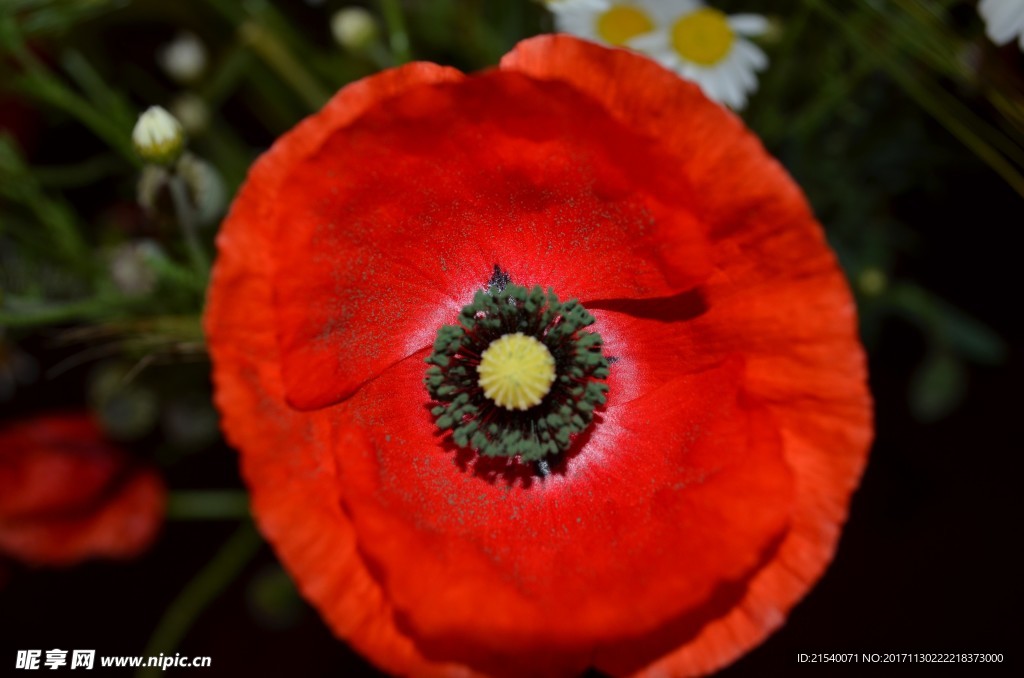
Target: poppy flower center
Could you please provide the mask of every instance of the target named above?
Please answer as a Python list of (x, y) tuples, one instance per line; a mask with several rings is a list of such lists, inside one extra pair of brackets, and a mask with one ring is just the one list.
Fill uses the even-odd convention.
[(507, 276), (487, 291), (478, 291), (472, 303), (462, 309), (458, 324), (442, 326), (438, 332), (424, 383), (436, 405), (430, 410), (439, 428), (451, 430), (454, 443), (489, 457), (518, 457), (524, 461), (537, 461), (567, 451), (574, 437), (592, 424), (595, 409), (606, 401), (609, 362), (602, 354), (602, 339), (597, 333), (584, 330), (596, 321), (576, 300), (561, 302), (552, 290), (530, 289), (507, 282)]
[(484, 389), (484, 395), (501, 407), (514, 410), (526, 410), (539, 404), (550, 390), (555, 377), (555, 361), (547, 347), (536, 338), (517, 332), (504, 335), (493, 341), (483, 353), (477, 371), (479, 376), (478, 385)]
[(722, 60), (729, 52), (734, 40), (734, 34), (724, 13), (711, 8), (703, 8), (684, 16), (673, 25), (671, 32), (672, 45), (685, 60), (704, 66), (711, 66)]
[(634, 37), (654, 30), (654, 24), (647, 14), (639, 8), (623, 5), (617, 5), (600, 15), (597, 21), (597, 32), (603, 41), (615, 46), (621, 46)]

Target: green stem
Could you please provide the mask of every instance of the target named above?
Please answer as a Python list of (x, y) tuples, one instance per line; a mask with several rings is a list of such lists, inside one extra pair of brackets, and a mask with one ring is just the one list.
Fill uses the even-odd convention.
[[(169, 655), (173, 653), (199, 616), (240, 573), (257, 551), (262, 541), (252, 524), (246, 521), (236, 531), (207, 565), (194, 576), (168, 608), (159, 622), (144, 651), (145, 656)], [(137, 678), (149, 678), (162, 675), (160, 667), (143, 667), (136, 674)]]
[(197, 490), (193, 491), (176, 491), (169, 495), (166, 512), (168, 520), (217, 520), (245, 518), (249, 516), (249, 502), (247, 493), (240, 491), (218, 490)]
[(395, 65), (401, 65), (412, 60), (410, 43), (405, 24), (402, 8), (399, 0), (380, 0), (381, 9), (389, 34), (389, 42), (395, 61)]
[(184, 179), (179, 174), (174, 174), (170, 179), (168, 184), (177, 219), (184, 236), (191, 264), (203, 281), (209, 277), (210, 265), (209, 259), (198, 238), (198, 226), (195, 211), (189, 199)]

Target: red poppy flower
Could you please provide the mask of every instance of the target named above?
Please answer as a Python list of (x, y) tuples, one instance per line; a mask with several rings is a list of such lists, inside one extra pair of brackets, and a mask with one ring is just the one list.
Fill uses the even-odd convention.
[(279, 141), (254, 167), (223, 228), (206, 321), (219, 406), (228, 438), (238, 447), (258, 522), (303, 591), (336, 632), (388, 672), (414, 675), (572, 675), (592, 666), (615, 675), (694, 675), (731, 662), (777, 627), (830, 561), (871, 436), (870, 404), (849, 290), (800, 191), (735, 116), (704, 98), (697, 89), (640, 56), (555, 35), (522, 42), (495, 70), (470, 77), (433, 64), (410, 64), (353, 84)]
[(125, 453), (105, 440), (98, 425), (86, 414), (64, 414), (38, 417), (0, 427), (0, 552), (25, 562), (38, 565), (67, 565), (93, 557), (126, 558), (138, 554), (151, 543), (162, 521), (165, 492), (160, 478), (152, 471), (133, 463)]

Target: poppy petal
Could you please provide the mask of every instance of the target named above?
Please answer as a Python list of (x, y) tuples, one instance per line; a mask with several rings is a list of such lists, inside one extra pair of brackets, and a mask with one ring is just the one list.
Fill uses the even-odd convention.
[[(347, 404), (358, 427), (343, 428), (335, 447), (344, 505), (354, 524), (360, 546), (402, 619), (425, 652), (453, 658), (493, 674), (582, 671), (607, 639), (638, 636), (712, 605), (717, 610), (723, 590), (741, 586), (778, 544), (788, 524), (792, 486), (772, 420), (740, 392), (744, 372), (739, 360), (680, 378), (627, 403), (605, 410), (584, 442), (586, 454), (570, 455), (564, 467), (546, 478), (535, 478), (529, 468), (481, 458), (474, 461), (450, 444), (442, 446), (427, 407), (395, 407), (396, 402), (422, 402), (422, 362), (410, 358), (365, 387)], [(638, 586), (634, 576), (639, 572), (657, 587)]]
[[(800, 192), (735, 117), (707, 101), (698, 90), (636, 55), (561, 38), (528, 40), (502, 64), (529, 76), (490, 74), (459, 83), (460, 74), (420, 65), (383, 74), (343, 91), (331, 104), (335, 111), (287, 135), (255, 168), (226, 225), (206, 319), (219, 402), (229, 437), (240, 448), (259, 523), (304, 591), (337, 632), (389, 672), (418, 675), (455, 675), (474, 668), (496, 674), (577, 671), (592, 663), (612, 674), (691, 675), (719, 668), (768, 634), (819, 575), (831, 556), (870, 439), (870, 407), (847, 289)], [(497, 263), (520, 284), (538, 283), (587, 302), (614, 358), (608, 404), (573, 458), (529, 493), (520, 492), (533, 470), (504, 468), (456, 451), (433, 429), (422, 383), (424, 338), (454, 316)], [(657, 570), (684, 538), (706, 539), (715, 564), (695, 563), (693, 579), (680, 583), (678, 571), (662, 576), (671, 595), (620, 600), (633, 572), (649, 573), (646, 558), (614, 582), (608, 541), (642, 540), (661, 515), (619, 522), (584, 493), (557, 492), (570, 484), (592, 490), (622, 480), (624, 504), (643, 495), (639, 478), (657, 475), (658, 464), (610, 468), (604, 463), (634, 446), (652, 460), (660, 438), (678, 442), (694, 458), (737, 462), (708, 482), (681, 488), (708, 525), (730, 523), (710, 536), (683, 520), (661, 527), (665, 547), (650, 557)], [(641, 203), (656, 224), (673, 226), (604, 254), (607, 227), (567, 248), (553, 235), (575, 220), (571, 202), (599, 185), (601, 200), (629, 194), (614, 210), (590, 213), (613, 225), (622, 217), (635, 235)], [(485, 522), (524, 497), (522, 507), (536, 509), (526, 528), (549, 538), (524, 542), (513, 525), (498, 522), (495, 531), (514, 538), (489, 551)], [(558, 545), (577, 550), (556, 580), (510, 577), (558, 559)], [(576, 540), (567, 544), (554, 528), (563, 507), (587, 509)], [(522, 211), (525, 228), (512, 234), (458, 221), (468, 215), (491, 227), (512, 209)], [(513, 191), (558, 183), (562, 166), (573, 192)], [(611, 526), (602, 542), (584, 530), (592, 514)], [(445, 132), (465, 143), (451, 151), (466, 162), (445, 164)], [(766, 514), (747, 519), (746, 498), (760, 497)], [(512, 174), (506, 185), (487, 166), (497, 157)], [(338, 219), (367, 193), (362, 219)], [(505, 146), (533, 149), (532, 161), (518, 163)], [(401, 217), (402, 232), (387, 231), (380, 214)], [(695, 463), (663, 470), (668, 479), (703, 467)], [(560, 257), (533, 248), (532, 228)], [(577, 101), (542, 115), (532, 104)], [(418, 76), (457, 84), (415, 87)], [(454, 537), (420, 530), (444, 523)], [(626, 420), (651, 422), (643, 431), (629, 430)], [(334, 322), (351, 305), (356, 322)], [(598, 163), (585, 178), (573, 166)], [(577, 130), (593, 124), (600, 142)], [(373, 183), (379, 176), (392, 184), (390, 193)], [(492, 557), (506, 547), (503, 570)], [(614, 617), (616, 605), (636, 618)], [(583, 148), (557, 145), (584, 138)], [(332, 259), (342, 273), (329, 280)], [(450, 497), (461, 511), (444, 512)], [(483, 153), (493, 139), (498, 155)], [(612, 444), (624, 432), (630, 444)]]
[(277, 271), (275, 287), (284, 376), (289, 403), (300, 409), (315, 409), (339, 402), (388, 366), (433, 343), (437, 327), (453, 320), (499, 266), (519, 285), (553, 287), (562, 298), (594, 299), (659, 297), (691, 288), (711, 273), (703, 226), (685, 206), (690, 203), (686, 184), (673, 176), (675, 161), (647, 140), (614, 121), (596, 103), (557, 83), (540, 83), (512, 74), (495, 72), (455, 83), (414, 88), (372, 108), (351, 125), (335, 131), (315, 152), (287, 170), (278, 193)]
[(336, 127), (348, 123), (374, 103), (412, 85), (461, 77), (460, 73), (429, 64), (412, 64), (358, 82), (342, 90), (319, 115), (313, 116), (283, 138), (255, 164), (218, 237), (219, 252), (205, 318), (205, 328), (212, 357), (217, 406), (223, 414), (222, 425), (230, 442), (242, 451), (242, 472), (250, 488), (254, 515), (263, 534), (274, 544), (283, 563), (306, 598), (316, 605), (334, 631), (390, 673), (429, 676), (471, 676), (471, 672), (449, 663), (428, 661), (396, 627), (391, 608), (358, 552), (353, 530), (340, 505), (333, 459), (327, 450), (334, 412), (297, 412), (286, 403), (274, 307), (273, 260), (279, 237), (268, 214), (279, 194), (283, 171), (320, 145)]
[[(690, 295), (658, 308), (636, 304), (604, 304), (605, 320), (621, 333), (648, 336), (643, 349), (628, 355), (638, 391), (657, 385), (661, 374), (698, 370), (732, 352), (748, 359), (747, 389), (752, 397), (767, 405), (781, 428), (786, 461), (794, 471), (797, 491), (793, 525), (775, 556), (752, 581), (744, 598), (730, 612), (708, 623), (700, 633), (647, 668), (641, 675), (697, 676), (718, 669), (764, 639), (817, 580), (832, 558), (851, 495), (862, 473), (871, 437), (871, 404), (866, 385), (865, 360), (856, 335), (855, 313), (849, 290), (799, 189), (735, 116), (707, 100), (698, 89), (636, 54), (552, 36), (525, 41), (503, 60), (501, 67), (541, 78), (567, 81), (603, 102), (618, 119), (659, 139), (680, 158), (680, 170), (692, 183), (700, 200), (694, 211), (709, 225), (717, 273)], [(636, 644), (608, 647), (597, 655), (597, 666), (617, 675), (628, 674), (650, 660)], [(657, 315), (672, 308), (690, 315), (687, 323), (665, 324)], [(686, 126), (671, 122), (686, 117)]]

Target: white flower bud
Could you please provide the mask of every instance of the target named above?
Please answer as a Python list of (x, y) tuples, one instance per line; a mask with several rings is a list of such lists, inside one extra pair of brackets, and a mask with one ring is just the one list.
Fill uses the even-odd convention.
[(378, 26), (375, 18), (368, 10), (358, 7), (349, 7), (338, 11), (332, 16), (330, 24), (332, 33), (337, 43), (346, 50), (357, 53), (366, 50), (378, 37)]
[(207, 61), (206, 50), (203, 44), (193, 33), (182, 33), (172, 42), (164, 47), (157, 55), (158, 62), (171, 78), (181, 83), (189, 83), (198, 79), (205, 70)]
[(185, 135), (181, 123), (160, 106), (152, 106), (141, 115), (132, 133), (132, 139), (135, 149), (143, 160), (150, 163), (168, 165), (174, 162), (180, 156), (185, 144)]

